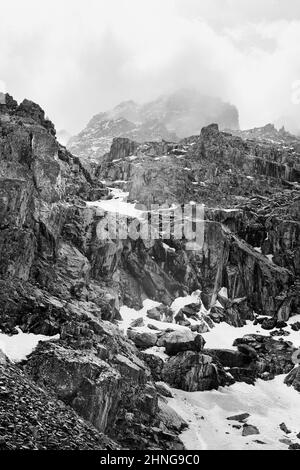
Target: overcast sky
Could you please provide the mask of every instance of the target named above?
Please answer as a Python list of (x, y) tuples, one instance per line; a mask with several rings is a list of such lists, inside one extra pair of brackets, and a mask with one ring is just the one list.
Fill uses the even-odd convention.
[(117, 104), (122, 100), (133, 99), (142, 102), (182, 87), (196, 87), (206, 94), (218, 96), (238, 106), (242, 128), (251, 127), (280, 119), (291, 120), (300, 128), (300, 104), (292, 99), (293, 87), (300, 78), (300, 0), (50, 0), (0, 0), (0, 88), (5, 88), (20, 101), (25, 97), (37, 102), (43, 107), (58, 129), (64, 128), (73, 133), (80, 131), (93, 115)]

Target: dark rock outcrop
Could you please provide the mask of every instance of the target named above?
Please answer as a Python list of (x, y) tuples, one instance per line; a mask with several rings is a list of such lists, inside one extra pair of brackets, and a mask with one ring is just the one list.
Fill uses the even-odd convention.
[[(122, 257), (122, 250), (132, 257), (122, 243), (98, 240), (96, 228), (100, 218), (96, 209), (87, 207), (85, 201), (107, 197), (108, 191), (90, 175), (80, 162), (56, 141), (54, 127), (46, 118), (40, 107), (26, 100), (19, 107), (9, 96), (0, 109), (0, 280), (0, 322), (2, 330), (10, 334), (17, 324), (24, 331), (49, 335), (60, 334), (60, 343), (40, 345), (23, 368), (48, 393), (54, 394), (74, 409), (82, 418), (110, 434), (120, 447), (131, 447), (148, 448), (158, 444), (157, 429), (160, 425), (157, 415), (158, 407), (158, 394), (151, 382), (151, 373), (146, 364), (138, 358), (139, 352), (111, 323), (121, 319), (118, 309), (123, 283), (115, 280), (117, 268), (119, 277), (131, 277), (138, 284), (129, 268), (129, 261)], [(145, 261), (151, 266), (142, 287), (160, 297), (162, 280), (168, 278), (147, 253), (141, 262), (135, 257), (143, 270)], [(165, 434), (159, 445), (164, 448), (183, 448), (176, 433), (169, 436), (165, 425)], [(92, 440), (78, 439), (77, 449), (96, 446)], [(128, 413), (133, 415), (132, 428), (127, 429)], [(173, 298), (166, 287), (164, 291), (167, 299)], [(74, 446), (73, 440), (66, 447)], [(157, 270), (156, 278), (151, 272)]]
[(276, 340), (272, 337), (256, 335), (247, 335), (234, 341), (234, 345), (237, 346), (239, 352), (247, 356), (251, 362), (249, 367), (255, 375), (257, 377), (265, 379), (272, 379), (275, 375), (286, 374), (290, 372), (294, 368), (293, 355), (297, 349), (291, 343), (282, 339)]
[(199, 352), (187, 351), (178, 354), (175, 356), (170, 358), (165, 364), (162, 371), (162, 379), (172, 386), (187, 391), (200, 391), (216, 389), (220, 386), (228, 385), (233, 382), (230, 378), (222, 368), (222, 367), (215, 364), (210, 356)]
[(296, 367), (292, 370), (290, 372), (285, 379), (285, 383), (289, 386), (293, 386), (299, 393), (300, 391), (300, 366)]

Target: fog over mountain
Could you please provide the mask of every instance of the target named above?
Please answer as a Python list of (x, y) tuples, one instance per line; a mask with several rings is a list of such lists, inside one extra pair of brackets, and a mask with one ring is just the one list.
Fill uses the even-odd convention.
[(135, 464), (200, 464), (202, 450), (300, 450), (300, 0), (55, 0), (48, 2), (33, 0), (0, 1), (0, 450), (43, 451), (84, 450), (84, 466), (91, 462), (135, 468)]
[(190, 89), (181, 89), (173, 93), (160, 96), (155, 100), (141, 105), (131, 100), (122, 102), (111, 110), (97, 114), (90, 120), (85, 129), (68, 141), (68, 147), (71, 152), (85, 160), (92, 160), (99, 161), (104, 154), (109, 151), (114, 137), (125, 137), (139, 142), (164, 140), (171, 141), (177, 141), (182, 138), (200, 133), (201, 128), (213, 122), (217, 123), (221, 129), (230, 129), (235, 130), (239, 129), (239, 117), (236, 107), (219, 99), (203, 95), (196, 90)]
[(81, 0), (53, 1), (46, 5), (35, 0), (25, 2), (0, 0), (2, 22), (0, 34), (0, 84), (20, 101), (26, 96), (41, 104), (58, 129), (66, 129), (73, 135), (79, 132), (99, 110), (111, 109), (122, 101), (131, 100), (141, 103), (154, 100), (157, 96), (183, 88), (196, 88), (203, 94), (217, 97), (238, 106), (241, 128), (261, 126), (269, 122), (278, 122), (294, 132), (299, 128), (300, 106), (293, 98), (300, 75), (299, 53), (300, 49), (300, 6), (298, 0), (289, 0), (287, 5), (278, 0), (244, 0), (163, 0), (131, 0), (127, 2), (116, 0), (90, 0), (86, 3)]

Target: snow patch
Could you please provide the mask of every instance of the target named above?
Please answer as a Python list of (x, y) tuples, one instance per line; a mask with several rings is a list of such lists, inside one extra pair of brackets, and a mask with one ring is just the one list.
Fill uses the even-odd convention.
[(13, 362), (19, 362), (26, 359), (28, 355), (32, 353), (37, 346), (39, 341), (45, 341), (58, 340), (60, 336), (56, 335), (51, 337), (43, 335), (38, 335), (30, 333), (24, 333), (17, 327), (18, 334), (10, 336), (6, 334), (0, 333), (0, 348), (7, 357)]
[(222, 287), (219, 292), (219, 294), (220, 296), (225, 298), (228, 299), (228, 289), (224, 287)]
[(200, 290), (196, 291), (190, 295), (183, 297), (179, 297), (175, 299), (171, 306), (171, 308), (173, 311), (175, 315), (180, 311), (180, 309), (190, 304), (195, 303), (199, 303), (199, 311), (200, 309), (200, 294), (201, 294)]
[[(201, 333), (206, 342), (205, 348), (212, 349), (226, 349), (237, 350), (233, 345), (234, 341), (238, 338), (241, 338), (246, 335), (253, 334), (258, 334), (264, 336), (269, 336), (269, 331), (262, 329), (260, 325), (253, 325), (253, 322), (247, 321), (246, 325), (242, 327), (234, 327), (224, 322), (217, 324), (215, 324), (215, 328), (206, 333)], [(289, 340), (289, 337), (286, 338)]]
[[(229, 387), (221, 387), (217, 391), (197, 392), (185, 392), (180, 390), (172, 389), (174, 397), (168, 400), (169, 405), (189, 423), (189, 427), (180, 436), (187, 450), (248, 450), (252, 449), (271, 450), (287, 449), (287, 445), (278, 441), (286, 436), (278, 427), (283, 421), (292, 432), (288, 438), (297, 443), (296, 434), (299, 430), (300, 417), (299, 394), (295, 389), (287, 387), (284, 383), (285, 376), (277, 376), (273, 381), (258, 380), (254, 386), (243, 383), (236, 383)], [(226, 418), (241, 413), (250, 413), (247, 423), (258, 427), (260, 434), (242, 437), (242, 429), (234, 429), (231, 425), (240, 423), (226, 420)], [(257, 440), (263, 441), (266, 445), (258, 444)]]
[(87, 206), (99, 208), (107, 212), (116, 213), (141, 220), (145, 220), (144, 219), (145, 212), (140, 210), (136, 209), (136, 204), (132, 203), (128, 203), (127, 200), (129, 193), (125, 192), (118, 188), (108, 188), (113, 198), (108, 200), (90, 201), (86, 202)]

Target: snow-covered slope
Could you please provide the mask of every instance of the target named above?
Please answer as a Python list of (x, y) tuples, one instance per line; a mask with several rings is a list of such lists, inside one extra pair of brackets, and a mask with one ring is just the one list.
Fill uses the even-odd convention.
[[(255, 449), (274, 450), (287, 449), (289, 445), (299, 443), (297, 435), (300, 431), (300, 395), (293, 387), (289, 387), (284, 383), (285, 375), (280, 375), (269, 381), (258, 379), (254, 385), (238, 382), (228, 387), (221, 387), (217, 390), (198, 392), (188, 392), (173, 388), (171, 390), (173, 397), (168, 400), (169, 405), (190, 425), (182, 434), (181, 438), (187, 450), (247, 450)], [(234, 349), (233, 342), (237, 339), (249, 334), (257, 334), (269, 337), (269, 331), (262, 329), (261, 325), (248, 321), (245, 326), (237, 328), (223, 322), (215, 325), (202, 335), (206, 342), (205, 347), (209, 349)], [(133, 321), (142, 318), (144, 322), (143, 326), (133, 328), (136, 332), (153, 333), (153, 327), (162, 332), (168, 329), (191, 331), (188, 327), (182, 326), (172, 322), (159, 321), (149, 318), (146, 313), (160, 304), (148, 299), (143, 302), (143, 308), (139, 311), (123, 306), (120, 310), (122, 317), (119, 327), (126, 333)], [(182, 307), (199, 301), (200, 290), (188, 296), (177, 298), (171, 306), (175, 315)], [(300, 333), (293, 330), (290, 326), (300, 320), (300, 315), (291, 318), (286, 329), (288, 335), (286, 339), (296, 347), (300, 347)], [(153, 346), (144, 352), (159, 357), (164, 361), (168, 360), (164, 347)], [(246, 425), (254, 426), (258, 430), (257, 434), (243, 436), (243, 430)], [(227, 418), (245, 413), (250, 416), (241, 422)], [(289, 432), (285, 432), (279, 426), (284, 422)], [(200, 313), (207, 313), (203, 307), (199, 305)], [(220, 291), (225, 296), (225, 288)], [(201, 322), (191, 321), (196, 324)]]
[[(257, 380), (255, 386), (242, 383), (236, 383), (229, 387), (222, 387), (217, 390), (205, 392), (188, 392), (172, 389), (174, 397), (169, 400), (169, 404), (176, 411), (189, 423), (189, 428), (180, 435), (187, 449), (196, 450), (249, 450), (253, 449), (270, 450), (287, 450), (289, 440), (293, 443), (300, 442), (296, 436), (300, 429), (300, 421), (299, 394), (295, 389), (287, 387), (284, 383), (284, 376), (278, 376), (273, 380), (269, 381)], [(245, 422), (258, 428), (261, 433), (242, 437), (243, 426), (238, 422), (225, 419), (243, 413), (247, 413), (251, 415)], [(287, 435), (280, 429), (280, 425), (283, 421), (291, 432)]]

